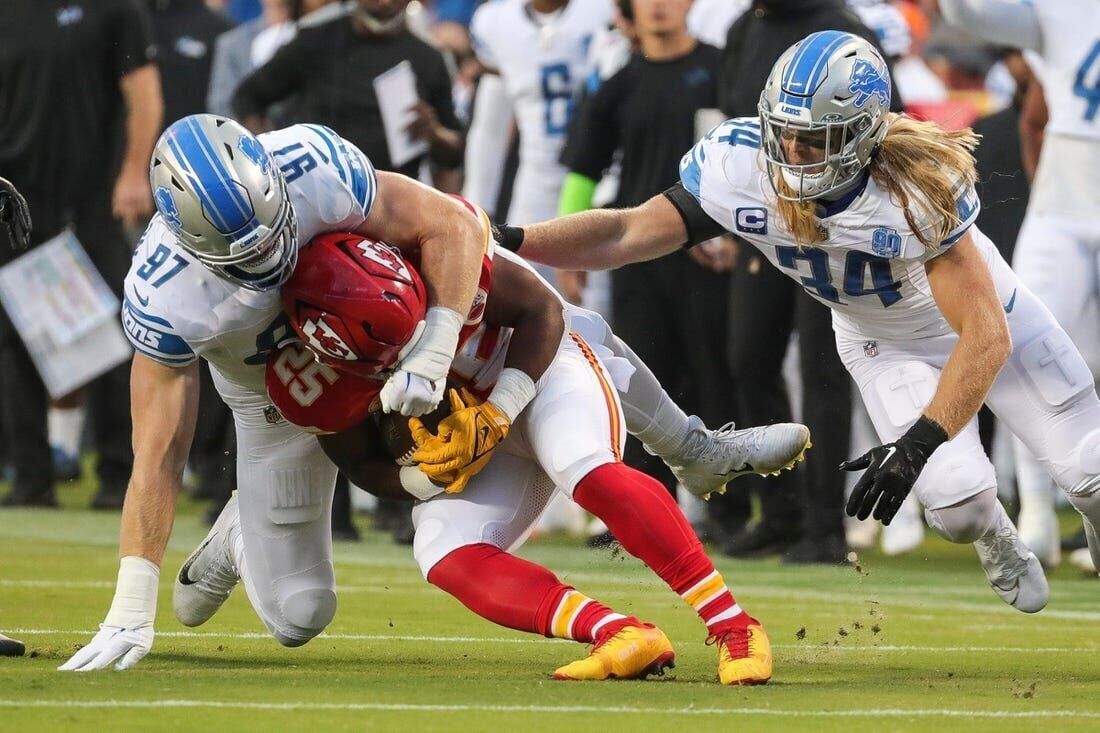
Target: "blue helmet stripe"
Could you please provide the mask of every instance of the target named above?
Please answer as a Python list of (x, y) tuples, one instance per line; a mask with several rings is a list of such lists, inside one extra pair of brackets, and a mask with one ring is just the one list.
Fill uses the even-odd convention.
[(253, 222), (253, 209), (232, 179), (196, 120), (186, 119), (176, 126), (168, 141), (173, 153), (194, 175), (191, 182), (218, 230), (226, 234), (238, 231)]
[(811, 35), (801, 45), (788, 66), (781, 87), (780, 102), (809, 108), (812, 100), (812, 95), (822, 80), (820, 76), (827, 69), (829, 59), (833, 52), (851, 38), (850, 34), (834, 31), (823, 31)]

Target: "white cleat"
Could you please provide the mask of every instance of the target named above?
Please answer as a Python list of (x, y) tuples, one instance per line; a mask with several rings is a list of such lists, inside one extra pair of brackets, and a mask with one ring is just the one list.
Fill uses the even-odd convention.
[(908, 553), (918, 548), (924, 539), (925, 527), (922, 517), (919, 504), (914, 496), (910, 495), (905, 501), (897, 514), (890, 524), (882, 526), (881, 537), (881, 549), (886, 556), (895, 556)]
[(1045, 568), (1055, 568), (1061, 563), (1060, 533), (1057, 516), (1051, 506), (1035, 507), (1026, 505), (1021, 507), (1017, 522), (1020, 541), (1033, 551)]
[(173, 608), (177, 619), (185, 626), (194, 627), (204, 623), (215, 614), (228, 598), (239, 580), (239, 574), (234, 562), (231, 546), (231, 529), (239, 523), (237, 495), (235, 491), (208, 534), (182, 565), (174, 583)]
[(809, 429), (801, 424), (783, 423), (737, 430), (732, 422), (716, 430), (708, 430), (698, 417), (691, 416), (691, 428), (678, 456), (662, 456), (679, 482), (694, 495), (705, 498), (715, 491), (722, 493), (729, 481), (745, 474), (772, 475), (791, 468), (804, 457), (805, 451), (811, 446)]
[(1043, 568), (1035, 554), (1021, 543), (1013, 528), (1009, 526), (1003, 528), (995, 534), (978, 540), (974, 544), (985, 572), (992, 588), (1006, 603), (1025, 613), (1035, 613), (1045, 607), (1049, 598), (1049, 588)]

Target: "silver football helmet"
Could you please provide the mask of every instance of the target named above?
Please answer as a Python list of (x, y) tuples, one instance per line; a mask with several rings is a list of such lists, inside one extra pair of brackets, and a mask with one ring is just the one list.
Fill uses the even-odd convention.
[(186, 250), (213, 272), (248, 289), (261, 290), (277, 287), (290, 276), (297, 258), (297, 237), (296, 222), (283, 175), (257, 137), (233, 120), (208, 113), (184, 117), (167, 128), (156, 144), (149, 169), (156, 208)]
[[(790, 200), (816, 199), (842, 189), (856, 178), (870, 162), (886, 133), (886, 119), (891, 97), (891, 82), (886, 64), (873, 46), (858, 36), (837, 31), (824, 31), (812, 34), (785, 51), (773, 67), (759, 101), (763, 146), (768, 163), (768, 175), (778, 196)], [(820, 158), (812, 161), (788, 159), (783, 146), (784, 139), (790, 144), (803, 144), (820, 151)], [(781, 192), (775, 177), (778, 170), (794, 195)]]

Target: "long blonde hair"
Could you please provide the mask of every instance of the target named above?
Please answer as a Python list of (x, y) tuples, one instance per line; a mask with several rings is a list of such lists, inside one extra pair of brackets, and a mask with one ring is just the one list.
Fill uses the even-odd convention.
[[(973, 186), (977, 177), (973, 152), (981, 138), (969, 128), (948, 132), (933, 122), (916, 120), (904, 115), (889, 112), (886, 122), (888, 128), (878, 153), (869, 165), (870, 175), (878, 186), (889, 193), (893, 202), (902, 208), (910, 229), (927, 248), (937, 247), (960, 223), (956, 203), (962, 186)], [(799, 202), (777, 198), (777, 210), (800, 246), (813, 244), (825, 238), (825, 232), (816, 215), (816, 203), (811, 200)], [(781, 175), (775, 175), (775, 182), (785, 195), (793, 195), (793, 191)]]

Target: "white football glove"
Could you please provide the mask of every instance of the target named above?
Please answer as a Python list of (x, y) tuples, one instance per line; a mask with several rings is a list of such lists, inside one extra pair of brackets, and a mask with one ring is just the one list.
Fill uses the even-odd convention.
[(126, 628), (101, 624), (100, 630), (87, 645), (80, 649), (64, 664), (57, 668), (61, 671), (73, 671), (84, 672), (105, 669), (113, 664), (115, 670), (124, 670), (133, 667), (150, 651), (155, 636), (152, 624), (138, 628)]
[(399, 360), (394, 371), (379, 394), (383, 411), (387, 413), (396, 412), (406, 416), (419, 416), (433, 411), (442, 400), (446, 385), (446, 378), (454, 357), (460, 331), (464, 321), (462, 316), (449, 308), (433, 307), (426, 311), (424, 331), (407, 352)]
[(113, 664), (117, 671), (131, 668), (150, 652), (154, 637), (154, 623), (159, 577), (159, 567), (145, 558), (127, 555), (121, 559), (114, 599), (106, 618), (99, 631), (88, 644), (79, 650), (65, 663), (57, 668), (61, 671), (91, 671), (105, 669)]

